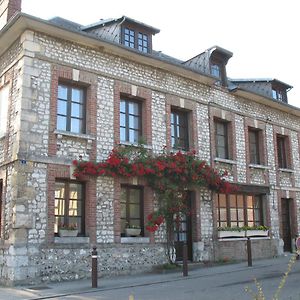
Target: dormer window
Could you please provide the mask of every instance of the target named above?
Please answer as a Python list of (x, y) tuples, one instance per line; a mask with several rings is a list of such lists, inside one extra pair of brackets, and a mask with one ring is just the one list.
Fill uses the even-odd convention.
[(219, 64), (215, 63), (211, 64), (211, 75), (216, 77), (221, 78), (221, 68)]
[(211, 57), (210, 66), (210, 73), (211, 75), (216, 77), (220, 79), (219, 80), (218, 83), (223, 86), (227, 85), (226, 84), (226, 73), (224, 64), (221, 59), (215, 57)]
[(148, 40), (149, 42), (148, 36), (149, 35), (145, 34), (139, 32), (138, 35), (138, 50), (145, 53), (148, 53), (149, 45)]
[(124, 45), (131, 48), (136, 49), (144, 53), (148, 53), (150, 52), (149, 49), (150, 49), (149, 44), (149, 39), (148, 34), (138, 31), (133, 28), (131, 28), (125, 27), (123, 37)]
[(127, 28), (125, 28), (124, 31), (124, 45), (129, 47), (131, 48), (135, 48), (135, 31)]
[(286, 92), (281, 89), (277, 87), (272, 87), (272, 98), (279, 101), (283, 102), (287, 102), (286, 97)]

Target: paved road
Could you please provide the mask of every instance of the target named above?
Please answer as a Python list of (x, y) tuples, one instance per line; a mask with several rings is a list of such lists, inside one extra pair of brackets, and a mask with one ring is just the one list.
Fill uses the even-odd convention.
[[(261, 283), (267, 300), (272, 298), (286, 269), (290, 256), (277, 259), (254, 261), (252, 267), (247, 267), (246, 262), (235, 264), (218, 266), (214, 267), (196, 268), (190, 271), (188, 277), (183, 277), (180, 272), (164, 274), (156, 274), (133, 276), (121, 276), (116, 278), (102, 279), (99, 280), (99, 289), (90, 289), (90, 281), (84, 280), (75, 282), (52, 284), (36, 287), (21, 287), (13, 289), (0, 288), (0, 300), (37, 299), (82, 300), (94, 299), (101, 300), (180, 300), (184, 299), (191, 300), (210, 300), (253, 299), (250, 294), (247, 294), (244, 289), (248, 286), (256, 292), (256, 289), (253, 280), (255, 277)], [(281, 290), (280, 300), (300, 300), (300, 261), (296, 261), (288, 278), (285, 287)]]

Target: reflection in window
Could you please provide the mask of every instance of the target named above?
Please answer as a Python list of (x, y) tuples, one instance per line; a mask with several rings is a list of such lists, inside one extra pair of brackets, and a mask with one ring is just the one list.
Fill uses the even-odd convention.
[(76, 87), (61, 84), (60, 83), (58, 87), (57, 108), (57, 130), (69, 131), (75, 133), (85, 133), (85, 122), (84, 118), (85, 118), (84, 114), (85, 110), (85, 93), (83, 89)]
[(145, 53), (148, 53), (148, 35), (142, 33), (138, 33), (138, 50)]
[(188, 117), (187, 112), (179, 110), (172, 110), (171, 115), (171, 144), (173, 149), (175, 149), (188, 150), (189, 148), (188, 125)]
[(59, 226), (64, 225), (69, 226), (74, 225), (78, 228), (79, 234), (84, 234), (84, 207), (83, 188), (83, 184), (75, 182), (63, 181), (57, 181), (55, 184), (55, 201), (54, 210), (55, 218), (54, 233), (58, 233)]
[(219, 121), (215, 121), (215, 130), (216, 150), (216, 157), (225, 159), (229, 159), (228, 134), (228, 123), (226, 122)]
[(217, 203), (218, 223), (218, 227), (232, 227), (255, 226), (263, 225), (263, 218), (262, 195), (251, 195), (233, 194), (229, 195), (221, 194), (217, 194)]
[(131, 48), (135, 48), (135, 31), (127, 28), (125, 28), (124, 31), (124, 45), (129, 47)]
[(143, 192), (142, 188), (134, 186), (121, 186), (121, 196), (120, 200), (121, 210), (121, 235), (124, 236), (125, 234), (125, 228), (129, 226), (135, 226), (141, 228), (143, 234), (143, 209), (142, 202)]
[(134, 143), (138, 143), (140, 140), (142, 135), (141, 116), (141, 103), (139, 102), (132, 101), (125, 99), (121, 99), (120, 102), (120, 141)]

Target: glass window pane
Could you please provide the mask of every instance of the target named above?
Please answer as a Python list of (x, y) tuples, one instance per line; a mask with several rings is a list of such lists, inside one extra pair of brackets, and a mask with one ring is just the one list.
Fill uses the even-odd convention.
[(61, 115), (67, 115), (67, 102), (62, 100), (58, 100), (57, 103), (57, 113)]
[(237, 207), (242, 208), (244, 207), (243, 200), (243, 196), (241, 195), (237, 195)]
[(219, 206), (222, 207), (226, 207), (226, 195), (224, 194), (219, 194)]
[(234, 195), (230, 195), (230, 207), (236, 207), (236, 196)]
[(72, 101), (75, 102), (82, 103), (83, 101), (83, 91), (80, 89), (76, 88), (72, 88)]
[(251, 209), (247, 209), (247, 214), (248, 224), (249, 222), (250, 221), (254, 221), (253, 210)]
[(69, 216), (77, 216), (78, 203), (77, 200), (70, 200), (69, 203)]
[(120, 116), (120, 126), (121, 126), (125, 127), (126, 125), (126, 118), (125, 114), (121, 113)]
[(55, 215), (59, 216), (63, 216), (65, 212), (65, 200), (61, 199), (55, 199)]
[(232, 209), (231, 207), (230, 212), (230, 219), (234, 221), (237, 220), (237, 212), (235, 208)]
[(79, 133), (82, 132), (81, 129), (81, 120), (77, 119), (73, 119), (72, 117), (71, 122), (71, 129), (70, 131), (75, 133)]
[(67, 100), (67, 92), (68, 90), (66, 86), (59, 85), (58, 88), (58, 98)]
[(129, 142), (134, 143), (138, 143), (139, 139), (139, 132), (134, 130), (129, 130)]
[(139, 218), (140, 216), (140, 205), (138, 204), (130, 204), (129, 207), (129, 211), (130, 211), (129, 213), (131, 218)]
[(121, 219), (121, 233), (125, 233), (125, 229), (127, 224), (126, 225), (126, 220), (125, 219)]
[(223, 220), (227, 220), (227, 213), (225, 208), (221, 208), (220, 211), (220, 220), (222, 221)]
[(71, 116), (73, 117), (82, 118), (82, 105), (74, 103), (72, 103), (71, 110)]
[(57, 128), (58, 130), (62, 130), (66, 131), (66, 124), (67, 120), (66, 117), (62, 116), (57, 116)]
[(122, 141), (126, 141), (126, 132), (125, 128), (122, 128), (121, 126), (120, 131), (120, 140)]
[(139, 129), (139, 117), (131, 116), (129, 116), (129, 128), (135, 129)]
[(247, 196), (247, 206), (248, 208), (252, 208), (253, 206), (253, 196)]
[(239, 221), (243, 221), (244, 219), (244, 210), (242, 209), (238, 209), (238, 219)]
[(64, 198), (65, 190), (65, 185), (66, 184), (57, 182), (55, 185), (55, 198)]
[(129, 114), (138, 115), (139, 115), (139, 104), (134, 102), (129, 102), (128, 105), (129, 110)]
[(82, 199), (82, 186), (78, 184), (74, 183), (75, 184), (71, 183), (70, 186), (70, 198), (73, 199)]
[(138, 189), (131, 189), (130, 191), (130, 195), (129, 199), (130, 203), (139, 203), (140, 201), (140, 190)]
[(125, 100), (121, 100), (120, 103), (120, 112), (121, 112), (125, 113), (126, 111), (126, 101)]

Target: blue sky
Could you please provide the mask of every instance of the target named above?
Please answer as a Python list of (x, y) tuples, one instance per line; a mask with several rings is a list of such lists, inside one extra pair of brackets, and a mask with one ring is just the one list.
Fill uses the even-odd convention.
[(295, 87), (288, 94), (289, 103), (300, 108), (300, 53), (299, 30), (300, 26), (299, 9), (299, 4), (297, 0), (199, 0), (153, 0), (149, 1), (133, 0), (87, 0), (83, 1), (77, 0), (22, 0), (22, 8), (23, 12), (45, 19), (56, 16), (60, 16), (85, 25), (95, 22), (102, 18), (118, 17), (125, 15), (160, 29), (162, 31), (154, 37), (153, 48), (180, 59), (186, 60), (202, 52), (213, 45), (218, 45), (234, 53), (227, 66), (228, 76), (232, 78), (275, 78)]

